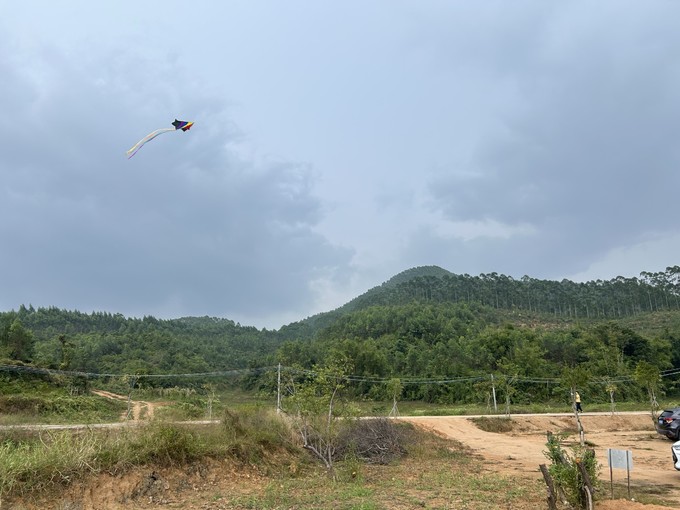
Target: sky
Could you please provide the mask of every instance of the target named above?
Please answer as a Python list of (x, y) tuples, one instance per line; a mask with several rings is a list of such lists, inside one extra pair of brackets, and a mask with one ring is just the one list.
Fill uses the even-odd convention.
[[(499, 273), (519, 278), (584, 281), (638, 276), (680, 263), (680, 30), (680, 3), (669, 0), (532, 1), (272, 0), (101, 2), (78, 0), (0, 0), (0, 240), (0, 310), (18, 309), (20, 305), (165, 318), (205, 315), (230, 319), (245, 325), (271, 329), (335, 308), (410, 267), (436, 265), (457, 274)], [(128, 160), (125, 152), (150, 131), (168, 127), (175, 118), (196, 122), (191, 131), (163, 133)]]

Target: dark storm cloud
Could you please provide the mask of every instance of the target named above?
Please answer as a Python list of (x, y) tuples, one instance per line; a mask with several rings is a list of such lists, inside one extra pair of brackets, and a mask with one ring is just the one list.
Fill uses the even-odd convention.
[(610, 4), (610, 20), (602, 16), (596, 24), (591, 19), (570, 17), (570, 13), (556, 8), (535, 30), (527, 26), (521, 53), (508, 55), (501, 46), (489, 53), (488, 58), (508, 57), (505, 67), (492, 62), (480, 62), (497, 74), (497, 84), (510, 88), (515, 101), (500, 112), (498, 125), (478, 146), (468, 168), (452, 168), (448, 175), (438, 177), (429, 188), (437, 209), (452, 221), (495, 221), (509, 226), (529, 225), (536, 230), (532, 235), (493, 240), (483, 236), (470, 242), (454, 241), (447, 250), (481, 261), (500, 250), (513, 263), (488, 260), (487, 266), (515, 266), (515, 272), (559, 275), (580, 270), (612, 249), (644, 241), (651, 231), (676, 233), (680, 206), (675, 197), (680, 180), (680, 153), (677, 142), (677, 120), (680, 116), (680, 65), (676, 57), (680, 36), (665, 30), (664, 9), (657, 9), (652, 17), (660, 23), (635, 25), (634, 18), (650, 16), (645, 5), (626, 13)]
[[(311, 229), (320, 217), (320, 203), (311, 195), (312, 173), (306, 166), (287, 162), (258, 162), (239, 155), (243, 138), (230, 122), (223, 102), (206, 96), (199, 84), (180, 80), (182, 68), (163, 58), (145, 60), (123, 52), (111, 53), (96, 64), (76, 53), (68, 56), (53, 50), (38, 50), (19, 55), (5, 46), (0, 53), (17, 57), (0, 61), (11, 121), (0, 124), (0, 137), (3, 141), (0, 169), (0, 234), (5, 241), (0, 252), (3, 310), (27, 303), (133, 314), (179, 315), (262, 316), (282, 310), (304, 310), (313, 298), (308, 282), (346, 264), (350, 253), (335, 247)], [(188, 133), (170, 132), (149, 143), (129, 162), (124, 152), (146, 133), (170, 123), (176, 116), (197, 122)]]

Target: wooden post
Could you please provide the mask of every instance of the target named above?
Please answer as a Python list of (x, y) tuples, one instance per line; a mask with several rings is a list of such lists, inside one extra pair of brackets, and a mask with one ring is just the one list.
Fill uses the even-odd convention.
[(540, 464), (539, 467), (543, 475), (547, 488), (547, 501), (549, 510), (557, 510), (557, 500), (555, 492), (554, 485), (553, 481), (548, 469), (545, 464)]
[(581, 485), (581, 499), (584, 505), (587, 510), (593, 510), (593, 499), (594, 489), (592, 484), (588, 473), (585, 467), (581, 461), (576, 461), (576, 463), (580, 476), (582, 484)]

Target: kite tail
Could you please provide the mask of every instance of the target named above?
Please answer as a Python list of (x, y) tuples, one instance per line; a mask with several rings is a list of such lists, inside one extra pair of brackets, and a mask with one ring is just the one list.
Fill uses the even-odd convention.
[(174, 128), (164, 128), (154, 131), (146, 136), (138, 142), (130, 149), (127, 152), (128, 159), (135, 155), (140, 148), (145, 144), (161, 134), (171, 131), (177, 130), (173, 127)]

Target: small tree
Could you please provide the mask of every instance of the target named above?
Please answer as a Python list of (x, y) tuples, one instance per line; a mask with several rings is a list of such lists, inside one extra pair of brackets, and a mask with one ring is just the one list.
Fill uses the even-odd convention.
[(516, 385), (520, 368), (514, 363), (505, 359), (498, 363), (499, 368), (502, 372), (498, 379), (498, 386), (505, 395), (505, 414), (509, 416), (510, 414), (510, 405), (513, 397), (517, 391)]
[(657, 418), (657, 412), (659, 408), (656, 395), (659, 390), (661, 379), (659, 369), (655, 366), (645, 361), (640, 361), (636, 366), (634, 376), (636, 382), (646, 389), (648, 394), (651, 410), (652, 421), (656, 424)]
[(614, 398), (614, 395), (617, 390), (617, 386), (612, 383), (608, 383), (605, 388), (608, 393), (610, 398), (610, 402), (611, 414), (613, 415), (615, 414), (616, 406)]
[(517, 376), (504, 375), (500, 375), (498, 379), (499, 387), (505, 396), (505, 413), (508, 417), (510, 414), (510, 407), (512, 398), (516, 392), (515, 384), (517, 380)]
[(592, 489), (599, 487), (600, 483), (598, 476), (600, 469), (593, 450), (577, 445), (572, 447), (572, 454), (567, 453), (561, 446), (562, 436), (548, 433), (545, 455), (551, 462), (549, 470), (555, 484), (560, 492), (573, 507), (581, 509), (592, 508)]
[(496, 388), (497, 382), (494, 378), (494, 374), (491, 374), (489, 379), (485, 378), (473, 385), (475, 391), (474, 396), (478, 398), (481, 397), (486, 401), (486, 408), (489, 413), (497, 413), (498, 411), (496, 395)]
[(396, 378), (392, 378), (387, 383), (387, 393), (391, 396), (393, 403), (389, 416), (399, 416), (398, 406), (397, 405), (398, 401), (402, 394), (403, 390), (403, 385), (400, 379)]
[(211, 383), (207, 383), (203, 385), (203, 389), (206, 390), (206, 401), (207, 415), (209, 420), (212, 420), (213, 412), (213, 405), (220, 402), (219, 398), (217, 398), (216, 393), (217, 388), (215, 384)]
[(349, 363), (344, 359), (332, 362), (324, 367), (315, 367), (303, 381), (296, 382), (293, 378), (289, 382), (287, 388), (288, 395), (284, 401), (283, 411), (292, 417), (292, 421), (300, 436), (304, 448), (313, 453), (318, 459), (322, 461), (332, 478), (336, 478), (334, 467), (334, 456), (337, 448), (338, 430), (338, 418), (349, 417), (346, 409), (339, 405), (340, 392), (345, 386)]

